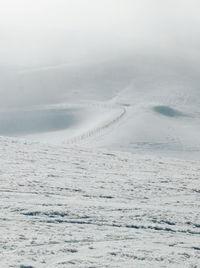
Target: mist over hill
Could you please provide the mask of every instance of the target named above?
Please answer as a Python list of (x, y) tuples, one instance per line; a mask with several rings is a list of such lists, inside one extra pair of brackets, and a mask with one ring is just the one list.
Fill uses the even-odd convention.
[(0, 0), (0, 196), (0, 268), (134, 268), (198, 268), (200, 261), (200, 183), (200, 109), (200, 0), (194, 0), (26, 0)]

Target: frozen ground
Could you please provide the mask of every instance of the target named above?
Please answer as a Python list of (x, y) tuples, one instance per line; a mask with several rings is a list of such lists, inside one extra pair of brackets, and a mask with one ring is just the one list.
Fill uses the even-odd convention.
[(1, 218), (0, 229), (0, 268), (21, 267), (47, 268), (84, 267), (131, 267), (181, 267), (198, 268), (200, 261), (200, 188), (199, 182), (200, 172), (199, 161), (188, 161), (165, 158), (159, 158), (137, 155), (135, 154), (83, 148), (70, 148), (70, 146), (48, 145), (36, 142), (29, 142), (12, 138), (0, 138), (0, 182), (1, 186), (0, 193)]
[[(182, 81), (178, 84), (176, 78), (165, 70), (172, 70), (168, 66), (159, 72), (145, 70), (145, 64), (139, 61), (124, 67), (123, 62), (100, 64), (80, 67), (63, 65), (9, 73), (1, 87), (7, 92), (10, 99), (10, 108), (6, 99), (1, 100), (0, 119), (0, 245), (0, 268), (66, 268), (70, 267), (91, 268), (106, 267), (110, 268), (171, 267), (199, 268), (200, 261), (200, 186), (199, 182), (200, 172), (200, 142), (199, 89), (196, 82), (188, 83), (198, 78), (189, 72), (188, 81), (184, 80), (185, 72), (178, 74), (174, 72)], [(20, 102), (23, 95), (25, 105)], [(20, 88), (21, 95), (17, 96)]]

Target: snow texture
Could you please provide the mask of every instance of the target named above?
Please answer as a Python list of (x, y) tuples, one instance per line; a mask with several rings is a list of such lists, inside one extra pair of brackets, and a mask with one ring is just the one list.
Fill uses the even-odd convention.
[(1, 137), (0, 142), (0, 194), (1, 218), (0, 231), (0, 268), (20, 267), (25, 268), (108, 267), (112, 268), (121, 267), (182, 267), (198, 268), (200, 261), (200, 187), (199, 183), (200, 171), (199, 161), (188, 161), (169, 158), (139, 155), (131, 153), (75, 147), (68, 145), (50, 145), (13, 138)]
[(10, 1), (0, 1), (0, 181), (0, 268), (200, 268), (200, 89), (199, 17), (200, 1), (120, 0), (59, 0)]

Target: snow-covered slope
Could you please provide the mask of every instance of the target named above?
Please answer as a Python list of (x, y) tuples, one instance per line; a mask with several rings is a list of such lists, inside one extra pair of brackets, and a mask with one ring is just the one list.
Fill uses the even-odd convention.
[(0, 193), (1, 219), (0, 234), (0, 263), (2, 268), (17, 267), (51, 268), (58, 267), (121, 267), (181, 267), (198, 267), (200, 260), (199, 254), (200, 236), (200, 216), (199, 212), (200, 196), (199, 179), (200, 173), (199, 162), (163, 158), (157, 159), (155, 157), (141, 156), (135, 154), (92, 149), (47, 145), (10, 138), (0, 138), (0, 182), (1, 186)]
[(200, 186), (199, 182), (200, 172), (200, 49), (200, 30), (199, 1), (121, 0), (50, 0), (17, 0), (0, 1), (0, 181), (0, 268), (151, 268), (200, 268)]
[(186, 74), (163, 66), (156, 74), (138, 60), (134, 63), (121, 62), (103, 63), (80, 67), (63, 65), (8, 72), (1, 81), (1, 88), (6, 90), (8, 99), (1, 100), (0, 123), (0, 169), (1, 197), (0, 264), (1, 268), (16, 267), (28, 268), (103, 267), (181, 267), (197, 268), (200, 262), (199, 253), (200, 238), (199, 189), (200, 126), (198, 78), (194, 73)]
[(174, 156), (188, 158), (195, 158), (199, 159), (200, 155), (200, 116), (199, 112), (200, 102), (199, 94), (197, 90), (190, 90), (189, 92), (182, 87), (178, 89), (160, 91), (160, 89), (152, 90), (143, 92), (136, 88), (130, 86), (113, 99), (113, 102), (124, 105), (126, 110), (126, 116), (115, 131), (97, 141), (97, 145), (108, 148), (141, 153), (147, 152), (149, 154)]
[[(158, 155), (165, 155), (186, 158), (199, 159), (200, 143), (200, 116), (199, 112), (200, 100), (198, 72), (194, 68), (195, 60), (180, 59), (176, 61), (172, 58), (157, 56), (134, 56), (104, 61), (67, 64), (9, 71), (4, 76), (2, 87), (7, 93), (7, 99), (2, 100), (7, 104), (10, 99), (10, 106), (15, 105), (15, 113), (19, 107), (25, 112), (26, 108), (22, 108), (26, 104), (29, 110), (32, 105), (37, 113), (21, 121), (27, 130), (28, 138), (53, 143), (68, 143), (72, 141), (77, 144), (84, 144), (88, 146), (143, 153)], [(11, 134), (16, 133), (16, 123), (5, 122), (5, 107), (10, 113), (10, 108), (4, 106), (2, 101), (0, 117), (4, 120), (4, 125), (11, 125)], [(33, 131), (33, 126), (37, 126), (39, 121), (46, 125), (46, 131), (41, 132)], [(51, 112), (51, 116), (40, 113), (42, 109), (52, 109), (52, 104), (56, 104), (54, 111), (55, 115)], [(63, 107), (67, 108), (67, 124), (63, 125)], [(37, 106), (40, 102), (40, 112), (38, 115)], [(4, 134), (1, 123), (0, 133)], [(14, 90), (15, 94), (8, 94)], [(49, 118), (44, 122), (45, 116)]]

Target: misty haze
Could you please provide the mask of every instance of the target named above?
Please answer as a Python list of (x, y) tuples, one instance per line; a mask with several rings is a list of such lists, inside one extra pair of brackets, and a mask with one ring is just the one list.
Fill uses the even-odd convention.
[(33, 268), (107, 267), (111, 268), (146, 267), (179, 267), (198, 268), (200, 263), (200, 215), (199, 211), (200, 175), (200, 88), (200, 31), (199, 0), (172, 0), (164, 1), (154, 0), (0, 0), (0, 168), (0, 205), (0, 267)]

